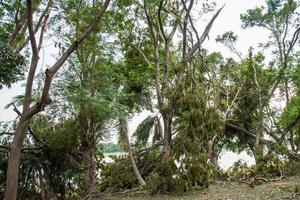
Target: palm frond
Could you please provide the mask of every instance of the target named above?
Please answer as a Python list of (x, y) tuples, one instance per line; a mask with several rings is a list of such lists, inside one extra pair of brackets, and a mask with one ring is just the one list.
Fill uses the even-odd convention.
[(156, 116), (149, 116), (139, 124), (136, 130), (133, 135), (134, 136), (136, 137), (137, 141), (137, 143), (144, 144), (146, 144), (149, 138), (150, 134), (151, 131), (154, 125), (157, 118)]
[[(12, 101), (3, 108), (7, 109), (12, 105), (14, 104), (17, 108), (18, 107), (23, 106), (25, 97), (25, 95), (24, 94), (18, 95), (12, 98)], [(32, 97), (32, 103), (36, 103), (38, 100), (38, 96), (34, 95)]]

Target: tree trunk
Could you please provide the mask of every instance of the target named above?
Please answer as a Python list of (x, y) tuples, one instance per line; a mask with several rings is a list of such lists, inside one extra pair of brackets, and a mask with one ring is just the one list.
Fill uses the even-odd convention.
[(96, 176), (96, 167), (95, 156), (94, 152), (96, 148), (96, 142), (95, 144), (96, 138), (95, 131), (93, 131), (95, 126), (93, 117), (90, 114), (90, 110), (88, 105), (81, 105), (80, 120), (81, 133), (80, 140), (81, 145), (82, 149), (81, 149), (83, 157), (83, 163), (85, 174), (84, 196), (85, 195), (87, 195), (91, 193), (95, 192), (97, 179)]
[(214, 166), (216, 169), (220, 169), (220, 167), (218, 163), (218, 157), (214, 152), (211, 157), (211, 161)]
[(220, 168), (218, 164), (218, 153), (216, 153), (216, 151), (215, 146), (216, 146), (218, 142), (217, 135), (216, 135), (212, 138), (213, 139), (209, 141), (208, 146), (208, 158), (210, 162), (214, 165), (216, 169), (219, 169)]
[(171, 142), (172, 136), (171, 127), (172, 119), (170, 115), (166, 114), (162, 114), (163, 121), (164, 125), (164, 135), (163, 142), (164, 146), (163, 149), (162, 162), (167, 161), (171, 158), (172, 154), (171, 149)]
[(17, 199), (18, 180), (19, 170), (19, 166), (21, 154), (21, 148), (26, 135), (27, 127), (23, 121), (26, 121), (21, 119), (20, 124), (16, 132), (16, 134), (10, 147), (10, 153), (9, 160), (7, 168), (7, 175), (6, 188), (5, 193), (4, 200), (13, 200)]
[(83, 162), (85, 170), (85, 193), (86, 195), (92, 193), (96, 191), (96, 184), (97, 180), (96, 173), (96, 165), (94, 152), (94, 148), (92, 147), (86, 146), (88, 147), (84, 147), (83, 152)]
[(146, 184), (139, 171), (135, 161), (131, 147), (129, 138), (128, 134), (128, 130), (127, 121), (126, 119), (120, 119), (120, 134), (124, 134), (124, 136), (128, 153), (128, 158), (130, 162), (133, 169), (135, 175), (139, 183), (142, 187), (146, 185)]

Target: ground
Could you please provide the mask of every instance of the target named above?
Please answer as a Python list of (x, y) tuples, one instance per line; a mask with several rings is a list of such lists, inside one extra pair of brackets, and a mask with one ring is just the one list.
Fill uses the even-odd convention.
[(122, 200), (296, 200), (300, 200), (300, 196), (299, 192), (300, 188), (300, 177), (289, 177), (279, 181), (275, 181), (266, 183), (256, 186), (253, 189), (246, 184), (234, 182), (220, 181), (216, 181), (212, 183), (209, 188), (204, 190), (186, 194), (182, 195), (160, 195), (152, 196), (144, 192), (141, 193), (137, 192), (119, 194), (115, 194), (105, 195), (105, 197), (100, 199), (113, 200), (113, 199)]

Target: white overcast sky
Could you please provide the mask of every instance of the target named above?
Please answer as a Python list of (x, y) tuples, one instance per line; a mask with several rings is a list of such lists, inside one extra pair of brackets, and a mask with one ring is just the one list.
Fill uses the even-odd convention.
[[(215, 38), (220, 35), (227, 31), (234, 31), (238, 36), (237, 49), (243, 53), (246, 53), (250, 46), (257, 47), (258, 43), (262, 42), (267, 40), (268, 36), (267, 32), (260, 29), (249, 29), (245, 30), (241, 29), (240, 14), (246, 12), (246, 10), (252, 8), (256, 6), (260, 6), (265, 4), (265, 0), (216, 0), (218, 8), (225, 4), (224, 8), (217, 19), (215, 21), (210, 33), (210, 39), (204, 42), (203, 47), (207, 49), (211, 52), (214, 51), (218, 51), (222, 53), (225, 57), (233, 56), (224, 46), (215, 42)], [(21, 87), (22, 83), (13, 84), (11, 88), (4, 88), (0, 90), (0, 121), (8, 121), (14, 119), (17, 115), (11, 110), (5, 110), (4, 107), (6, 105), (11, 101), (14, 96), (24, 93), (24, 87)], [(53, 51), (53, 47), (49, 46), (44, 48), (40, 56), (40, 68), (45, 68), (46, 65), (51, 65), (55, 60), (55, 53), (48, 51)], [(145, 112), (139, 114), (131, 120), (129, 129), (132, 133), (138, 124), (149, 114), (149, 112)], [(230, 153), (228, 153), (221, 158), (221, 162), (223, 167), (227, 167), (233, 163), (233, 158), (237, 159), (237, 156)], [(209, 17), (198, 20), (197, 27), (199, 34), (201, 34), (206, 24), (210, 19)], [(253, 160), (243, 154), (242, 158), (249, 160), (253, 164)]]

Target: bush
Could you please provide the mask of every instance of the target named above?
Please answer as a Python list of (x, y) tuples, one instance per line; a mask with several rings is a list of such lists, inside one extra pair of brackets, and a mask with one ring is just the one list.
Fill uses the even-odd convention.
[[(100, 189), (103, 193), (105, 191), (108, 192), (115, 192), (133, 188), (139, 186), (136, 176), (134, 174), (131, 164), (127, 158), (120, 158), (114, 157), (115, 162), (113, 163), (105, 164), (101, 166), (101, 177), (102, 179), (100, 185)], [(137, 161), (136, 163), (139, 170), (142, 176), (146, 180), (148, 180), (149, 175), (153, 172), (156, 165), (159, 161), (160, 157), (159, 151), (155, 150), (149, 152), (136, 153), (137, 157)]]
[(291, 161), (287, 163), (286, 162), (285, 170), (285, 174), (289, 176), (293, 176), (300, 175), (300, 161)]
[(233, 166), (228, 169), (227, 172), (228, 180), (233, 181), (239, 181), (247, 176), (247, 173), (250, 171), (254, 171), (253, 168), (249, 167), (248, 167), (246, 163), (240, 160), (239, 160), (235, 162)]
[(102, 191), (115, 192), (119, 190), (129, 189), (138, 186), (138, 183), (136, 178), (134, 174), (130, 163), (128, 159), (125, 159), (121, 160), (117, 160), (116, 162), (103, 165), (103, 167), (101, 170), (101, 176), (102, 180), (100, 186), (100, 190)]
[(283, 167), (284, 167), (284, 161), (279, 158), (275, 155), (272, 155), (265, 157), (262, 159), (260, 159), (260, 160), (256, 167), (256, 172), (257, 174), (266, 178), (269, 178), (281, 176)]
[(205, 157), (200, 156), (200, 158), (196, 156), (192, 158), (191, 157), (187, 157), (180, 162), (184, 162), (185, 168), (177, 168), (173, 159), (166, 162), (160, 163), (156, 169), (155, 172), (151, 173), (147, 182), (147, 187), (153, 194), (166, 193), (180, 193), (189, 191), (193, 191), (195, 189), (200, 189), (209, 187), (209, 181), (213, 174), (212, 166), (207, 163)]
[(176, 170), (176, 166), (173, 160), (171, 158), (170, 160), (163, 162), (159, 163), (155, 169), (149, 176), (147, 180), (147, 189), (149, 189), (150, 190), (152, 194), (157, 194), (162, 193), (173, 192), (176, 190), (175, 179), (173, 179), (177, 176), (175, 174)]

